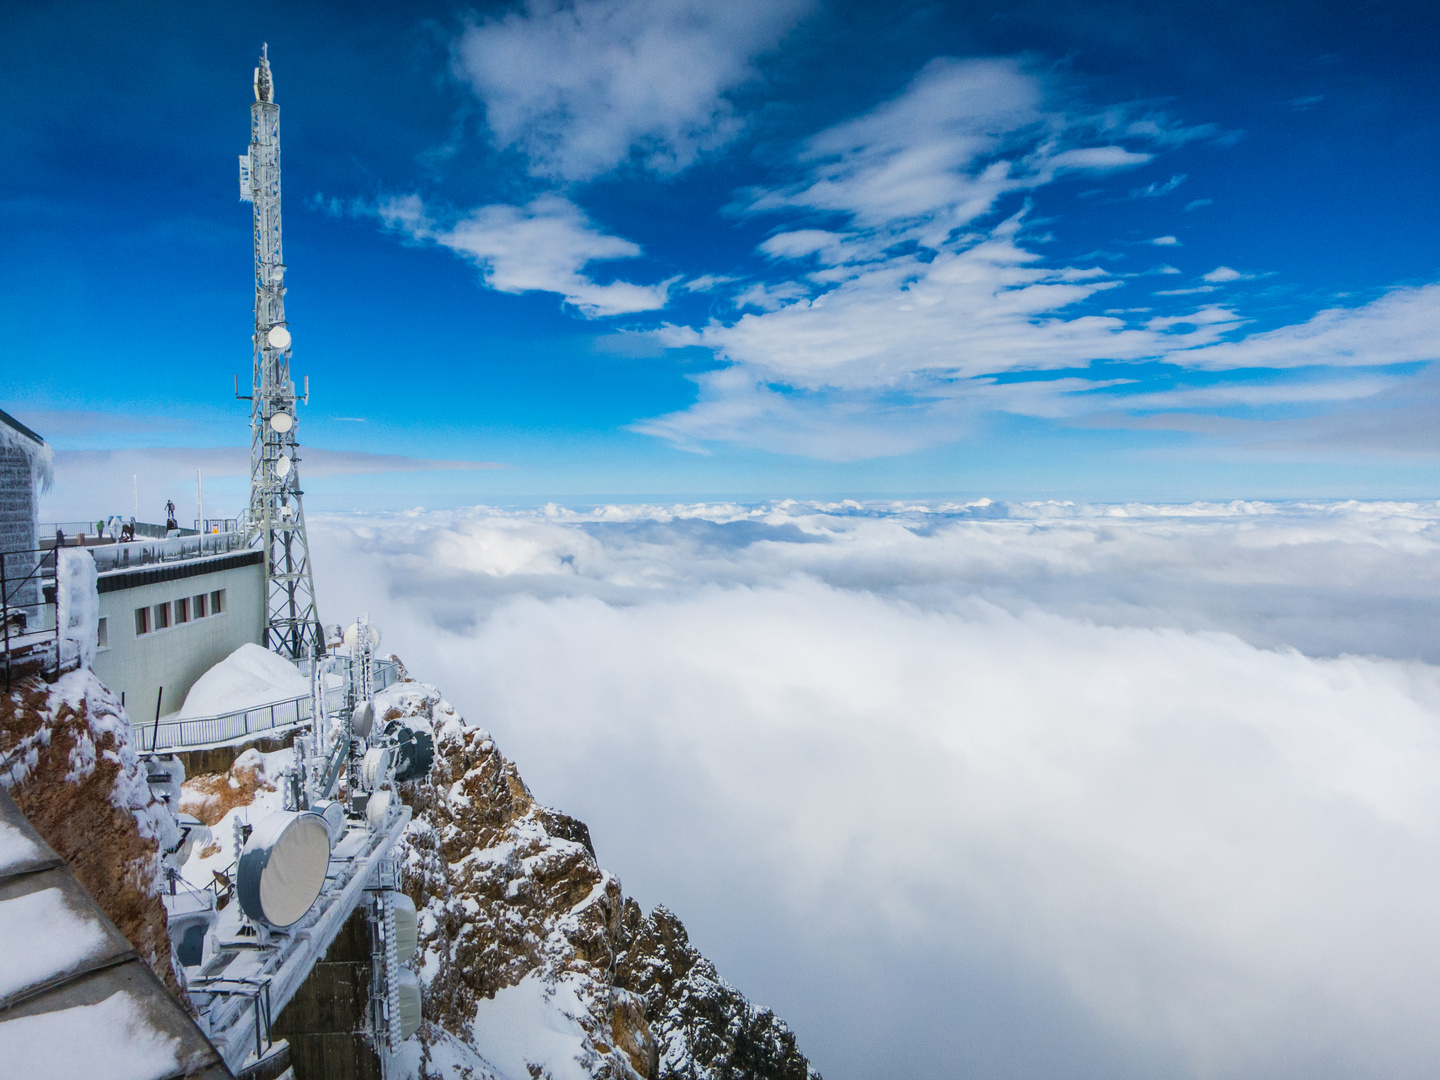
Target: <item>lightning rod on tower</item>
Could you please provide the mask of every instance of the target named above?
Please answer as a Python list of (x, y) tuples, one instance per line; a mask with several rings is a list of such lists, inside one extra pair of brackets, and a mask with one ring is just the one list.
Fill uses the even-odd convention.
[(267, 647), (292, 659), (324, 653), (324, 639), (317, 616), (300, 487), (295, 385), (290, 372), (291, 338), (284, 312), (284, 265), (282, 252), (279, 118), (266, 44), (254, 73), (254, 102), (251, 107), (251, 141), (248, 154), (240, 156), (241, 199), (253, 203), (254, 272), (255, 288), (251, 425), (252, 438), (250, 498), (247, 521), (250, 540), (264, 547), (267, 571)]

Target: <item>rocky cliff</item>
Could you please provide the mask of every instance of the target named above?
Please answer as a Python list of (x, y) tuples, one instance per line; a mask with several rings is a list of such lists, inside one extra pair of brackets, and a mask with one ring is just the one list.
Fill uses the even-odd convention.
[(420, 718), (430, 725), (436, 740), (436, 765), (427, 779), (404, 786), (415, 816), (404, 841), (404, 885), (419, 909), (421, 945), (415, 962), (425, 988), (425, 1022), (404, 1061), (416, 1076), (557, 1080), (818, 1080), (783, 1020), (747, 1001), (690, 945), (682, 923), (663, 907), (645, 915), (598, 864), (585, 823), (540, 805), (485, 730), (464, 722), (431, 686), (406, 681), (381, 694), (385, 719)]

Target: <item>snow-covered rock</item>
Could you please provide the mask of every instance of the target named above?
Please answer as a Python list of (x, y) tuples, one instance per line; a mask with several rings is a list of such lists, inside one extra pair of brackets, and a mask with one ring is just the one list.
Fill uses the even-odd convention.
[(463, 720), (432, 686), (406, 681), (388, 688), (376, 698), (382, 721), (426, 722), (436, 738), (436, 763), (428, 778), (403, 786), (416, 814), (403, 840), (404, 885), (420, 913), (420, 948), (414, 961), (424, 987), (424, 1021), (419, 1038), (407, 1044), (400, 1063), (412, 1078), (469, 1077), (478, 1080), (818, 1080), (783, 1021), (748, 1002), (690, 946), (681, 922), (661, 907), (647, 916), (623, 896), (619, 881), (598, 866), (586, 824), (538, 803), (486, 731)]

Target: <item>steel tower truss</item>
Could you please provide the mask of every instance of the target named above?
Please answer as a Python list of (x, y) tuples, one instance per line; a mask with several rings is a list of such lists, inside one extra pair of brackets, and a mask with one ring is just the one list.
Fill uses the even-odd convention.
[(255, 289), (251, 426), (252, 434), (251, 475), (248, 529), (251, 542), (259, 541), (265, 550), (267, 573), (267, 647), (292, 659), (324, 653), (324, 638), (317, 615), (300, 486), (295, 384), (290, 372), (291, 340), (284, 312), (284, 266), (282, 249), (279, 117), (266, 46), (255, 71), (249, 154), (241, 159), (241, 193), (253, 203), (253, 224)]

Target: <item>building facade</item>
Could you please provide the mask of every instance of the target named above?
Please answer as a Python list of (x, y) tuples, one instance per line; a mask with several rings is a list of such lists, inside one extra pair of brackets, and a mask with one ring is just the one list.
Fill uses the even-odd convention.
[(201, 675), (245, 643), (265, 644), (267, 583), (263, 550), (249, 549), (226, 554), (99, 573), (99, 634), (93, 670), (103, 683), (123, 699), (128, 714), (138, 727), (180, 710), (187, 693)]

